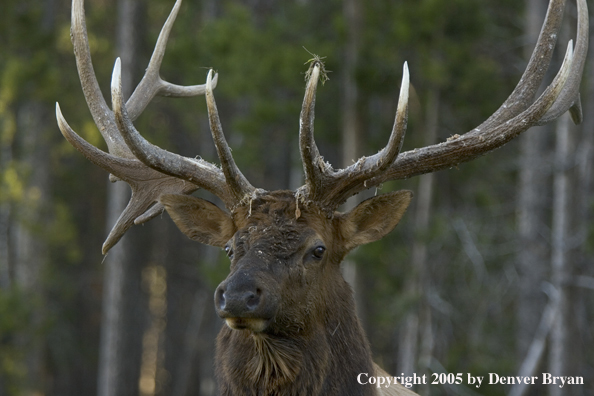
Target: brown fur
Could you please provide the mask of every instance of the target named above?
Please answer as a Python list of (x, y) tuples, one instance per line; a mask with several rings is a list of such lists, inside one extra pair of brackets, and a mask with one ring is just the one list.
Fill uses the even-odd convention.
[[(178, 226), (190, 237), (221, 246), (221, 240), (229, 239), (228, 250), (232, 254), (230, 275), (221, 284), (215, 296), (215, 304), (221, 317), (229, 320), (219, 333), (215, 361), (217, 378), (221, 395), (377, 395), (378, 389), (371, 385), (361, 386), (357, 381), (358, 373), (376, 373), (367, 341), (356, 314), (352, 290), (341, 275), (340, 263), (349, 250), (359, 245), (379, 239), (395, 227), (412, 197), (409, 192), (392, 193), (366, 200), (348, 214), (336, 213), (330, 218), (314, 204), (300, 203), (298, 209), (294, 193), (290, 191), (277, 191), (264, 194), (239, 207), (230, 215), (204, 202), (190, 203), (187, 197), (166, 196), (162, 200)], [(254, 309), (237, 312), (231, 306), (228, 294), (238, 290), (255, 298)], [(326, 249), (321, 258), (312, 254), (321, 245)], [(207, 222), (201, 223), (198, 217), (204, 217)]]
[(279, 382), (275, 386), (285, 383), (289, 383), (295, 380), (301, 369), (301, 351), (294, 345), (275, 338), (264, 335), (256, 334), (251, 334), (256, 348), (256, 353), (250, 361), (246, 369), (252, 380), (255, 383), (261, 380), (264, 383), (268, 383)]

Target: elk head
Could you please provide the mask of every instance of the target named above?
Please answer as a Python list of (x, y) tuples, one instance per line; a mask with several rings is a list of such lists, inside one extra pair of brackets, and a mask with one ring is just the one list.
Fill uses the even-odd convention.
[[(107, 252), (133, 224), (146, 221), (166, 208), (181, 231), (198, 242), (224, 248), (231, 261), (230, 275), (216, 288), (215, 299), (216, 311), (228, 323), (219, 336), (218, 360), (222, 366), (223, 387), (235, 389), (228, 378), (239, 378), (256, 386), (274, 386), (279, 389), (304, 375), (305, 368), (313, 369), (322, 380), (300, 384), (312, 395), (330, 387), (326, 379), (345, 368), (330, 362), (342, 353), (355, 353), (360, 362), (345, 362), (349, 371), (373, 370), (368, 347), (355, 314), (352, 293), (338, 270), (342, 259), (354, 247), (380, 239), (396, 226), (411, 200), (411, 192), (401, 191), (377, 196), (363, 202), (349, 213), (338, 213), (337, 208), (351, 196), (389, 180), (403, 179), (459, 165), (501, 146), (533, 126), (550, 122), (569, 110), (575, 122), (581, 122), (579, 87), (588, 45), (588, 18), (585, 0), (578, 0), (578, 30), (575, 51), (570, 41), (562, 66), (549, 86), (535, 99), (551, 59), (562, 17), (565, 0), (551, 0), (545, 22), (529, 64), (515, 90), (494, 114), (473, 130), (442, 143), (400, 153), (407, 122), (409, 74), (405, 63), (396, 118), (387, 146), (375, 155), (361, 158), (346, 169), (335, 169), (321, 157), (313, 135), (315, 98), (318, 80), (323, 73), (323, 65), (318, 59), (311, 62), (299, 124), (299, 142), (306, 183), (295, 191), (267, 191), (253, 187), (237, 167), (223, 133), (213, 93), (216, 78), (210, 70), (205, 86), (181, 87), (161, 81), (158, 72), (168, 35), (181, 3), (177, 1), (160, 35), (146, 74), (127, 103), (122, 99), (120, 61), (116, 61), (112, 78), (112, 112), (103, 100), (92, 68), (84, 20), (83, 0), (73, 0), (72, 35), (82, 88), (92, 114), (108, 145), (109, 154), (89, 145), (69, 127), (57, 106), (57, 120), (63, 136), (90, 160), (131, 185), (133, 196), (105, 242), (103, 252)], [(205, 94), (211, 130), (221, 167), (200, 159), (182, 157), (148, 143), (134, 127), (133, 121), (156, 94), (171, 96)], [(226, 211), (205, 200), (187, 195), (201, 187), (222, 199)], [(263, 353), (264, 344), (277, 352)]]
[(332, 289), (337, 285), (344, 286), (339, 267), (344, 255), (354, 247), (380, 239), (395, 227), (409, 203), (412, 195), (408, 190), (385, 194), (365, 201), (347, 214), (337, 213), (329, 218), (322, 207), (311, 205), (301, 207), (293, 191), (276, 191), (259, 195), (230, 214), (202, 199), (177, 195), (162, 195), (161, 200), (177, 225), (189, 237), (200, 242), (224, 248), (231, 261), (230, 275), (220, 284), (215, 293), (215, 304), (219, 316), (225, 319), (228, 326), (233, 329), (286, 334), (303, 332), (317, 319), (325, 316), (326, 301), (335, 301)]

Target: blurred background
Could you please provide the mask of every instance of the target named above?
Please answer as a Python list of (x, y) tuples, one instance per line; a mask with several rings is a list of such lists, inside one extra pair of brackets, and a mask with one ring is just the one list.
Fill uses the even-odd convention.
[[(127, 200), (128, 186), (108, 183), (106, 172), (91, 164), (62, 138), (55, 120), (55, 101), (75, 130), (93, 144), (106, 149), (84, 102), (70, 42), (70, 3), (66, 0), (1, 0), (0, 5), (0, 395), (113, 395), (214, 395), (214, 339), (221, 324), (213, 309), (213, 290), (228, 272), (228, 260), (220, 251), (187, 240), (165, 214), (142, 226), (134, 226), (106, 257), (101, 254), (102, 243)], [(545, 127), (534, 128), (494, 153), (452, 169), (383, 186), (379, 193), (404, 188), (416, 191), (414, 201), (400, 225), (387, 238), (352, 252), (343, 266), (356, 291), (358, 309), (377, 362), (392, 374), (469, 373), (473, 375), (539, 375), (543, 372), (583, 377), (585, 385), (558, 387), (532, 386), (523, 390), (502, 385), (464, 386), (436, 385), (415, 388), (425, 395), (594, 395), (594, 239), (592, 221), (592, 162), (594, 139), (594, 62), (589, 58), (582, 87), (585, 122), (574, 127), (567, 116)], [(220, 73), (215, 93), (223, 126), (239, 166), (255, 186), (267, 189), (295, 188), (303, 182), (298, 146), (298, 120), (304, 88), (305, 62), (316, 54), (325, 58), (330, 80), (318, 89), (315, 134), (322, 155), (338, 168), (364, 154), (374, 154), (387, 143), (396, 107), (403, 63), (408, 60), (412, 84), (409, 127), (404, 150), (439, 142), (472, 129), (492, 114), (512, 91), (527, 63), (546, 11), (546, 0), (327, 0), (186, 0), (173, 30), (160, 75), (177, 84), (203, 84), (210, 66)], [(173, 0), (87, 0), (85, 6), (94, 67), (104, 93), (108, 94), (114, 57), (121, 56), (131, 85), (139, 82), (161, 27), (173, 5)], [(135, 124), (150, 141), (175, 152), (216, 162), (203, 97), (184, 99), (155, 98)], [(575, 37), (575, 3), (569, 0), (552, 71), (556, 71), (569, 39)]]

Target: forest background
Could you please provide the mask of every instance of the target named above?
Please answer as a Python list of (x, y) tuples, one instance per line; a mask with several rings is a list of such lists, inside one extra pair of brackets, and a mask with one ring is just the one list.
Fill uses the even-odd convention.
[[(101, 256), (100, 246), (126, 201), (128, 186), (108, 183), (106, 173), (88, 162), (61, 137), (54, 114), (56, 100), (73, 128), (98, 147), (106, 148), (83, 101), (70, 40), (70, 3), (65, 0), (1, 0), (0, 5), (0, 395), (144, 395), (213, 395), (213, 340), (221, 325), (212, 305), (213, 288), (227, 275), (228, 263), (221, 251), (188, 241), (164, 214), (143, 226), (135, 226), (107, 256)], [(582, 86), (585, 123), (574, 127), (567, 116), (546, 127), (534, 128), (498, 151), (457, 168), (382, 186), (380, 192), (405, 188), (415, 191), (414, 201), (398, 228), (382, 241), (355, 250), (344, 265), (346, 277), (354, 284), (359, 312), (378, 363), (393, 374), (463, 373), (513, 375), (548, 372), (585, 378), (582, 386), (532, 386), (525, 388), (502, 386), (433, 385), (415, 388), (424, 395), (594, 395), (594, 230), (592, 226), (592, 182), (594, 135), (594, 62), (589, 58)], [(338, 167), (362, 155), (374, 153), (386, 144), (395, 112), (403, 61), (408, 61), (413, 85), (406, 150), (438, 142), (478, 126), (505, 100), (521, 76), (540, 30), (547, 4), (546, 0), (327, 0), (186, 0), (173, 30), (161, 73), (168, 81), (187, 85), (204, 83), (209, 66), (220, 72), (215, 93), (224, 129), (240, 167), (254, 185), (268, 190), (301, 186), (302, 172), (297, 141), (298, 119), (304, 88), (305, 63), (314, 53), (324, 57), (330, 80), (317, 91), (316, 138), (324, 157)], [(85, 5), (94, 67), (106, 95), (115, 56), (123, 57), (125, 84), (136, 84), (143, 74), (159, 31), (173, 4), (173, 0), (87, 0)], [(156, 98), (135, 124), (150, 141), (175, 152), (216, 162), (203, 97), (184, 99)], [(569, 0), (557, 52), (564, 53), (569, 38), (575, 37), (575, 3)]]

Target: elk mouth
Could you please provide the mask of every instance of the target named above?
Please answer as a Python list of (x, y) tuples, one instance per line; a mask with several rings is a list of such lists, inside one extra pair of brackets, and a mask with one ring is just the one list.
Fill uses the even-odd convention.
[(234, 317), (232, 318), (225, 318), (226, 325), (233, 330), (249, 330), (255, 333), (259, 333), (264, 331), (268, 326), (273, 319), (253, 318), (248, 318)]
[(278, 298), (276, 293), (272, 293), (269, 289), (261, 286), (266, 283), (249, 271), (241, 271), (230, 275), (227, 279), (220, 284), (215, 292), (215, 306), (218, 316), (225, 321), (228, 327), (233, 330), (247, 330), (257, 333), (265, 331), (274, 320), (278, 307)]

